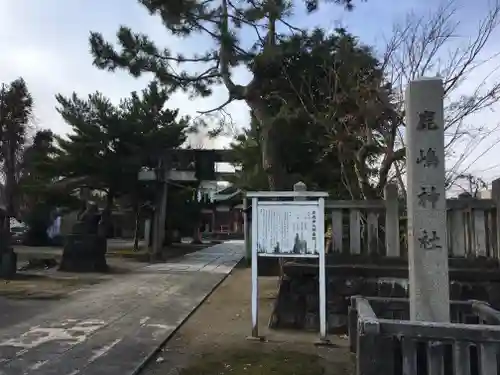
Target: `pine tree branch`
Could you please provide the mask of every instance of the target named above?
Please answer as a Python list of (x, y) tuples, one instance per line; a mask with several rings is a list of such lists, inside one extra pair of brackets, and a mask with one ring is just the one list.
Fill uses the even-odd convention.
[(235, 99), (230, 97), (225, 102), (218, 106), (212, 109), (203, 111), (197, 111), (197, 113), (202, 114), (202, 115), (212, 113), (223, 109)]
[(228, 15), (233, 21), (240, 22), (244, 24), (253, 28), (261, 44), (262, 44), (266, 41), (265, 40), (261, 35), (259, 28), (266, 29), (265, 25), (260, 25), (254, 22), (248, 21), (250, 20), (245, 19), (243, 12), (237, 7), (229, 0), (228, 0), (228, 4), (239, 16)]
[(231, 78), (229, 66), (230, 56), (230, 50), (228, 44), (230, 32), (228, 22), (228, 0), (222, 0), (222, 17), (220, 25), (220, 30), (221, 36), (219, 56), (220, 58), (220, 72), (222, 80), (229, 92), (229, 103), (233, 100), (240, 100), (245, 98), (246, 86), (236, 85)]
[(279, 21), (289, 28), (292, 32), (296, 32), (300, 34), (305, 34), (306, 32), (306, 30), (296, 27), (290, 24), (289, 22), (285, 21), (283, 17), (281, 17), (277, 19), (279, 20)]

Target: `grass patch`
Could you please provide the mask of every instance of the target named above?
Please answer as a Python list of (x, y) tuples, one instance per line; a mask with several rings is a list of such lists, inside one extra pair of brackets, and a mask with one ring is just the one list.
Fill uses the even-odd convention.
[(51, 292), (29, 291), (31, 290), (20, 289), (16, 290), (14, 289), (12, 290), (6, 290), (0, 291), (0, 296), (8, 299), (17, 300), (60, 300), (66, 297), (66, 293), (51, 291)]
[(109, 257), (120, 258), (132, 260), (139, 262), (148, 262), (150, 257), (149, 252), (147, 248), (141, 248), (135, 251), (131, 248), (124, 249), (117, 249), (109, 250), (108, 248), (107, 255)]
[(107, 254), (114, 255), (135, 256), (133, 255), (147, 254), (149, 249), (145, 248), (140, 248), (136, 251), (135, 251), (131, 248), (124, 248), (122, 249), (115, 249), (109, 250), (108, 249)]
[(20, 278), (8, 281), (4, 281), (0, 282), (0, 296), (12, 299), (54, 300), (61, 299), (67, 296), (67, 294), (82, 287), (96, 284), (102, 281), (98, 279), (82, 278), (59, 278), (37, 277), (28, 277), (28, 275), (22, 275), (27, 278)]
[(145, 248), (135, 252), (131, 249), (116, 250), (108, 251), (108, 255), (111, 257), (119, 257), (128, 259), (132, 259), (139, 262), (156, 263), (164, 262), (174, 258), (180, 257), (203, 249), (212, 246), (211, 244), (194, 244), (174, 243), (163, 248), (159, 258), (154, 259), (148, 248)]
[(159, 259), (153, 259), (149, 249), (144, 247), (135, 252), (132, 248), (114, 249), (107, 251), (107, 256), (111, 257), (127, 259), (133, 260), (139, 262), (151, 263), (151, 262), (155, 263), (167, 261), (171, 259), (180, 257), (203, 249), (214, 245), (204, 243), (200, 244), (182, 243), (173, 243), (163, 248)]
[(208, 354), (203, 356), (195, 363), (191, 366), (180, 371), (180, 375), (224, 375), (229, 374), (262, 375), (309, 375), (311, 374), (320, 375), (325, 373), (321, 358), (312, 354), (306, 354), (298, 352), (277, 350), (272, 351), (241, 350), (237, 351), (230, 351), (218, 354)]

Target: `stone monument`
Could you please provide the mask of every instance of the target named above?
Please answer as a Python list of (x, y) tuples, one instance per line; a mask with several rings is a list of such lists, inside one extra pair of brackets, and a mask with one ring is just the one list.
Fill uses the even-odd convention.
[(449, 322), (450, 318), (447, 238), (446, 229), (446, 213), (444, 153), (444, 126), (443, 103), (444, 92), (442, 80), (435, 78), (412, 81), (408, 86), (405, 97), (407, 148), (407, 161), (408, 243), (410, 312), (411, 320), (442, 322)]
[(75, 272), (106, 272), (108, 268), (105, 258), (107, 246), (106, 236), (99, 232), (99, 228), (101, 217), (95, 204), (89, 203), (86, 210), (78, 217), (78, 221), (74, 224), (71, 234), (67, 236), (59, 269), (62, 271)]

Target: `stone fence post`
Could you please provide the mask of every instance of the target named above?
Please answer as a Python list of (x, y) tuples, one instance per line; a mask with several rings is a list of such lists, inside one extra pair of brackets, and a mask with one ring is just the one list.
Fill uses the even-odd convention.
[(442, 322), (450, 322), (447, 234), (447, 219), (445, 191), (444, 116), (443, 103), (444, 91), (442, 79), (437, 78), (423, 78), (409, 83), (405, 93), (406, 131), (408, 230), (409, 294), (410, 298), (410, 314), (411, 320)]
[(492, 246), (495, 250), (494, 256), (498, 259), (500, 259), (500, 178), (493, 180), (492, 183), (492, 188), (491, 197), (495, 202), (496, 210), (496, 214), (493, 218), (494, 224), (494, 228), (492, 242), (493, 246)]
[[(293, 185), (293, 191), (298, 192), (303, 192), (307, 191), (307, 187), (305, 183), (301, 181), (300, 181)], [(295, 197), (294, 200), (303, 200), (306, 198), (302, 197)]]
[(387, 184), (385, 187), (384, 194), (386, 207), (385, 220), (385, 234), (386, 252), (386, 256), (391, 257), (400, 257), (400, 238), (399, 223), (398, 188), (396, 184)]

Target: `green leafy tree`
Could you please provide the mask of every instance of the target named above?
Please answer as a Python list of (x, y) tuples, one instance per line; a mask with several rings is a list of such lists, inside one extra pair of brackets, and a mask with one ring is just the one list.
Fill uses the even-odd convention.
[[(201, 34), (213, 41), (215, 46), (193, 56), (175, 55), (171, 50), (157, 47), (148, 36), (132, 32), (128, 27), (121, 27), (117, 33), (119, 45), (118, 50), (97, 32), (91, 33), (90, 42), (95, 65), (103, 69), (114, 70), (118, 68), (127, 69), (134, 77), (146, 73), (153, 73), (158, 81), (170, 92), (178, 90), (186, 91), (196, 95), (207, 96), (211, 94), (211, 88), (217, 84), (223, 84), (228, 92), (227, 100), (211, 112), (221, 109), (234, 100), (242, 100), (246, 102), (261, 125), (261, 133), (262, 163), (271, 189), (281, 189), (286, 187), (282, 178), (285, 174), (277, 155), (273, 141), (277, 135), (274, 125), (274, 112), (270, 111), (268, 101), (260, 95), (261, 80), (255, 77), (246, 85), (237, 84), (232, 78), (231, 69), (242, 63), (251, 63), (259, 58), (261, 66), (278, 58), (277, 45), (283, 34), (281, 30), (285, 27), (293, 32), (298, 31), (287, 20), (293, 11), (294, 5), (292, 1), (273, 0), (251, 1), (242, 1), (222, 0), (218, 2), (209, 2), (201, 0), (185, 1), (155, 0), (139, 0), (152, 15), (160, 16), (168, 32), (178, 37), (187, 37)], [(313, 12), (318, 6), (318, 0), (305, 0), (306, 12)], [(349, 0), (333, 0), (334, 3), (341, 4), (351, 9), (353, 3)], [(248, 38), (254, 31), (254, 39), (249, 43), (242, 43), (240, 39), (243, 34)]]

